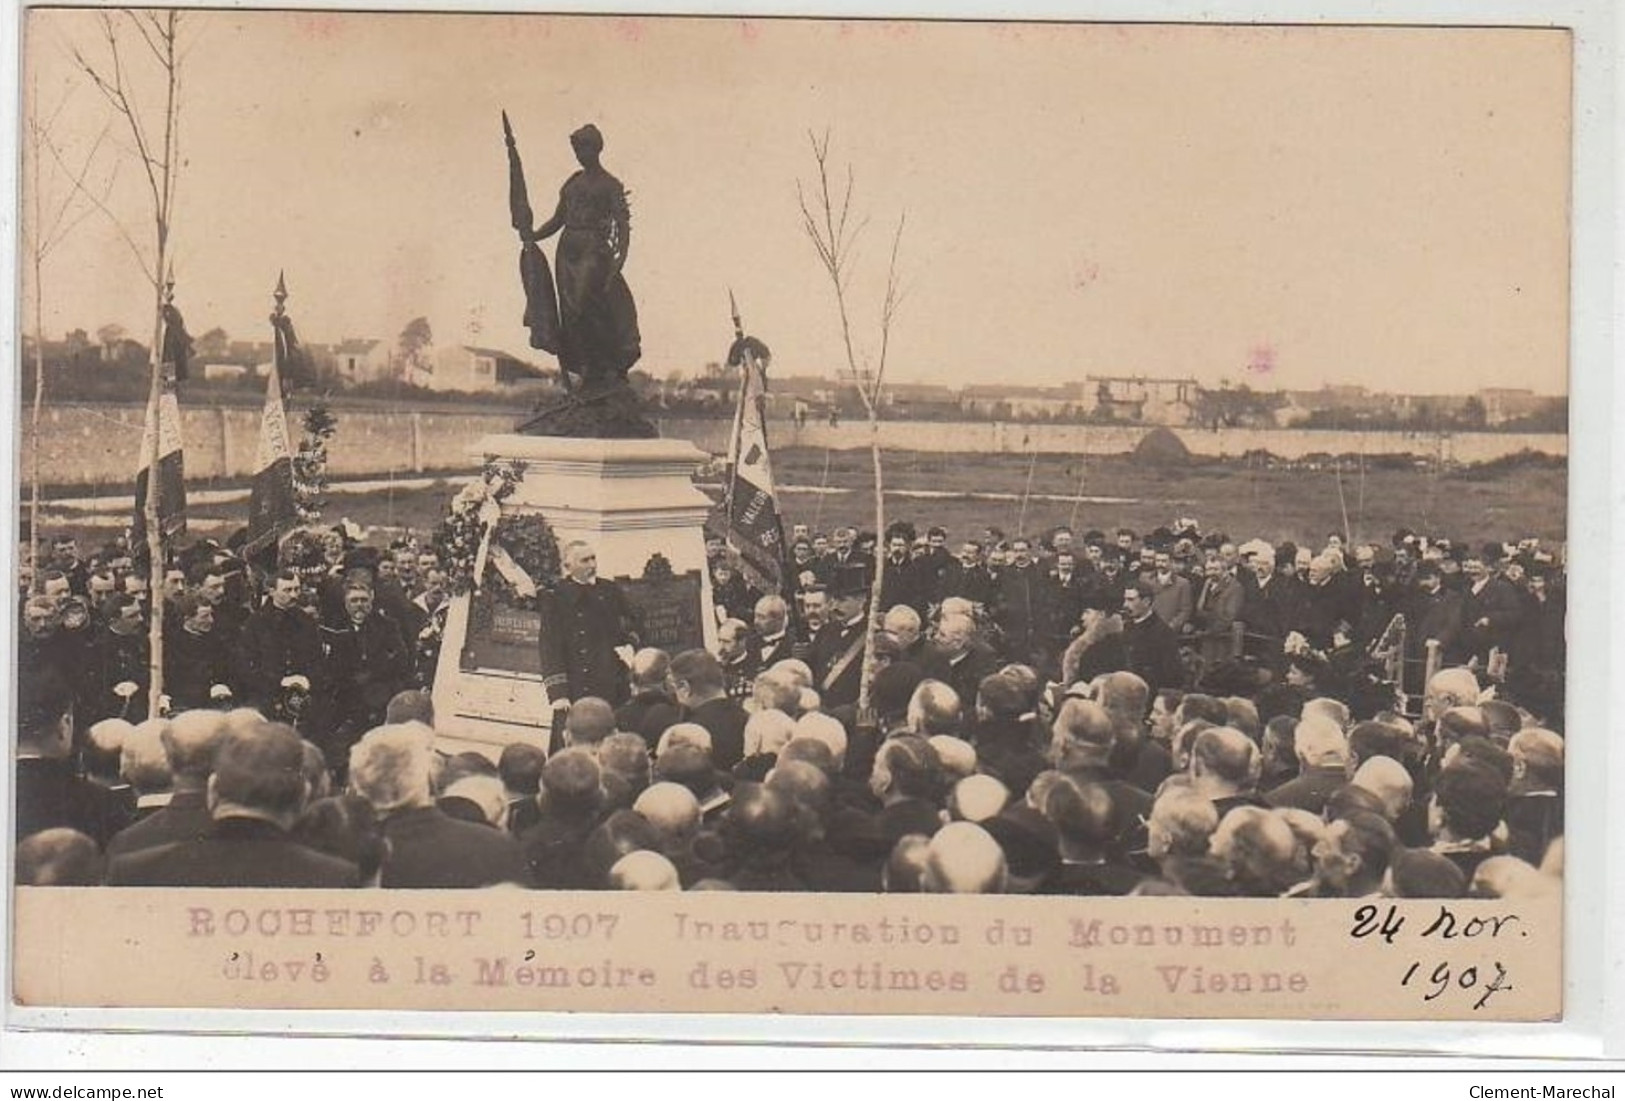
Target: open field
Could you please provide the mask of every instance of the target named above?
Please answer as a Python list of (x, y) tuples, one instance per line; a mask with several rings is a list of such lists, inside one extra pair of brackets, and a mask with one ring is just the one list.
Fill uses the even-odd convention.
[[(1343, 471), (1341, 482), (1333, 472), (1270, 470), (1236, 461), (1199, 463), (1177, 470), (1152, 470), (1125, 456), (1078, 458), (900, 452), (887, 456), (888, 518), (946, 527), (954, 536), (978, 533), (987, 526), (1038, 533), (1065, 522), (1081, 530), (1127, 526), (1143, 532), (1186, 516), (1239, 537), (1322, 541), (1327, 532), (1343, 529), (1343, 505), (1355, 539), (1385, 539), (1402, 526), (1479, 543), (1533, 535), (1552, 543), (1566, 538), (1566, 471), (1532, 463), (1487, 473), (1396, 470)], [(873, 498), (866, 452), (789, 449), (774, 456), (787, 520), (825, 530), (842, 523), (871, 527)], [(344, 518), (394, 532), (432, 529), (460, 480), (452, 476), (426, 476), (335, 487), (324, 514), (331, 522)], [(111, 493), (88, 499), (81, 489), (70, 508), (49, 508), (48, 528), (79, 528), (96, 542), (123, 523), (129, 497)], [(193, 531), (219, 536), (244, 522), (247, 495), (239, 481), (209, 483), (210, 497), (194, 492)]]

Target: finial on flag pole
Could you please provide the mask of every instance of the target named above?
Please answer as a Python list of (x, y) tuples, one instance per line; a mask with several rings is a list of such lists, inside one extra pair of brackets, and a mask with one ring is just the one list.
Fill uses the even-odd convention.
[(274, 312), (278, 317), (285, 313), (285, 302), (289, 295), (285, 283), (284, 272), (279, 270), (278, 282), (273, 293), (275, 304)]

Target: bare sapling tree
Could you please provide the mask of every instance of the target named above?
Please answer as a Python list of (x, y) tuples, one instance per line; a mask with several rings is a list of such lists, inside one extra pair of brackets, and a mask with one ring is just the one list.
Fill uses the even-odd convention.
[(145, 247), (106, 203), (97, 203), (134, 254), (153, 291), (153, 326), (147, 418), (152, 429), (145, 456), (147, 479), (143, 517), (153, 606), (149, 631), (149, 718), (158, 716), (163, 688), (163, 615), (160, 603), (165, 569), (164, 540), (159, 507), (160, 419), (165, 369), (165, 305), (173, 286), (170, 244), (179, 172), (179, 129), (182, 14), (174, 9), (119, 10), (97, 12), (100, 41), (94, 55), (77, 45), (70, 47), (74, 64), (106, 101), (130, 142), (130, 153), (146, 183), (152, 218), (151, 246)]
[[(899, 279), (898, 260), (907, 213), (900, 214), (892, 240), (878, 323), (878, 349), (871, 369), (864, 365), (853, 336), (852, 286), (856, 265), (857, 245), (868, 222), (867, 216), (853, 220), (854, 176), (848, 164), (837, 195), (831, 180), (830, 137), (827, 131), (822, 137), (808, 133), (817, 176), (809, 187), (798, 181), (797, 190), (804, 231), (830, 281), (839, 321), (845, 360), (845, 374), (859, 398), (868, 422), (873, 481), (874, 527), (877, 538), (884, 540), (886, 530), (881, 422), (882, 394), (893, 322), (905, 296)], [(871, 718), (870, 693), (875, 673), (874, 644), (884, 613), (881, 602), (887, 554), (875, 554), (875, 573), (868, 603), (866, 635), (858, 704), (858, 715), (866, 721)]]
[[(22, 227), (29, 273), (34, 335), (34, 388), (30, 424), (30, 495), (28, 563), (32, 577), (32, 591), (39, 592), (43, 582), (37, 556), (40, 535), (41, 431), (45, 385), (44, 276), (46, 260), (74, 227), (98, 209), (82, 197), (92, 192), (87, 182), (107, 133), (106, 125), (72, 165), (53, 134), (73, 91), (68, 87), (52, 106), (42, 102), (37, 71), (32, 74), (24, 120), (26, 212)], [(111, 175), (103, 190), (112, 186)]]

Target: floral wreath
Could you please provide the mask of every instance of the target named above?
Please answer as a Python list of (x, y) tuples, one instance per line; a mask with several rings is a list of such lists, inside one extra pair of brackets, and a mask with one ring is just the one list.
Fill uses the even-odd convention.
[[(535, 608), (540, 591), (551, 587), (561, 575), (561, 558), (557, 537), (543, 516), (536, 512), (502, 514), (501, 503), (511, 496), (525, 475), (525, 464), (516, 461), (502, 462), (488, 458), (478, 478), (458, 492), (433, 534), (432, 543), (447, 572), (449, 587), (453, 595), (463, 595), (475, 590), (489, 592), (504, 603), (521, 608)], [(483, 577), (476, 577), (484, 548)]]

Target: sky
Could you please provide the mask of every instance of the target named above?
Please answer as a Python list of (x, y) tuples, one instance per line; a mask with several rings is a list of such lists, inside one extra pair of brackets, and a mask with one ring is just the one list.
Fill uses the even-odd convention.
[[(499, 111), (510, 113), (539, 219), (574, 166), (567, 134), (589, 120), (605, 133), (604, 163), (630, 190), (634, 235), (626, 275), (639, 307), (646, 370), (694, 372), (727, 352), (731, 288), (749, 329), (773, 347), (775, 373), (832, 375), (845, 360), (830, 283), (802, 229), (796, 189), (815, 180), (809, 134), (829, 135), (831, 164), (852, 174), (854, 218), (865, 220), (848, 290), (859, 359), (875, 364), (886, 263), (900, 217), (899, 271), (906, 294), (892, 327), (886, 377), (897, 382), (1056, 384), (1093, 374), (1162, 376), (1297, 389), (1340, 383), (1422, 394), (1517, 386), (1555, 394), (1567, 390), (1571, 42), (1558, 30), (1275, 27), (192, 11), (185, 14), (180, 179), (174, 235), (176, 299), (194, 335), (219, 325), (237, 339), (269, 339), (270, 290), (285, 271), (290, 312), (306, 340), (397, 336), (411, 317), (428, 316), (438, 341), (527, 351)], [(42, 278), (46, 335), (117, 321), (146, 339), (152, 295), (112, 219), (92, 210), (47, 255)], [(74, 165), (109, 123), (106, 105), (73, 68), (70, 45), (98, 54), (96, 14), (34, 10), (25, 29), (25, 108), (51, 114), (51, 137)], [(92, 187), (140, 242), (150, 239), (151, 208), (117, 118), (93, 161)], [(73, 193), (52, 160), (41, 161), (46, 207)], [(136, 80), (145, 49), (131, 37), (127, 56)]]

